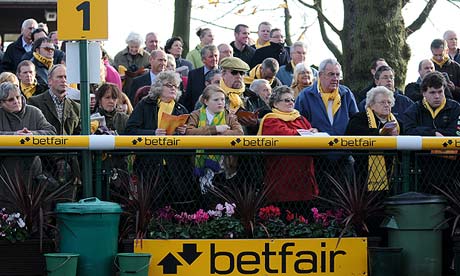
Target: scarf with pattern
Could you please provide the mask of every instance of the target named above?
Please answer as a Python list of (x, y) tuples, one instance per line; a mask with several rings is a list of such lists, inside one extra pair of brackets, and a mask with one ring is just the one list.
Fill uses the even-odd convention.
[(41, 63), (45, 65), (48, 69), (49, 71), (53, 65), (53, 58), (48, 58), (43, 56), (36, 52), (34, 52), (33, 55), (34, 58)]

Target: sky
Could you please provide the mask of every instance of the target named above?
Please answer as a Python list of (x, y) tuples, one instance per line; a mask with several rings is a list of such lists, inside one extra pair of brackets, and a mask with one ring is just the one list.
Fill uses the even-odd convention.
[[(279, 5), (284, 1), (278, 0), (253, 0), (249, 1), (239, 0), (194, 0), (192, 6), (190, 43), (192, 48), (200, 42), (195, 33), (199, 27), (210, 27), (213, 31), (216, 45), (224, 42), (228, 43), (234, 40), (233, 30), (221, 28), (212, 24), (232, 28), (239, 23), (244, 23), (248, 25), (251, 31), (257, 31), (258, 24), (262, 21), (269, 21), (273, 27), (284, 29), (284, 14)], [(160, 44), (163, 45), (172, 34), (174, 15), (174, 0), (130, 0), (129, 2), (117, 0), (108, 0), (109, 8), (109, 39), (105, 43), (105, 48), (112, 57), (126, 46), (125, 40), (130, 32), (137, 32), (143, 37), (150, 31), (158, 32), (160, 39)], [(416, 80), (418, 76), (418, 64), (420, 60), (431, 57), (430, 44), (433, 39), (442, 37), (445, 30), (452, 29), (460, 35), (459, 28), (455, 23), (460, 14), (460, 2), (453, 4), (445, 0), (438, 0), (428, 19), (421, 29), (409, 36), (408, 41), (412, 51), (412, 55), (408, 65), (406, 82), (411, 82)], [(315, 12), (303, 6), (295, 0), (288, 1), (292, 16), (291, 23), (291, 33), (293, 42), (297, 40), (304, 26), (308, 26), (303, 40), (308, 46), (308, 62), (317, 65), (324, 59), (333, 56), (321, 39), (319, 28)], [(343, 20), (342, 1), (330, 0), (324, 2), (324, 12), (339, 29), (341, 29)], [(403, 10), (406, 26), (410, 24), (424, 8), (427, 0), (412, 0)], [(331, 34), (330, 37), (339, 45), (339, 40)], [(256, 39), (257, 35), (253, 33), (252, 38)], [(220, 2), (214, 5), (208, 2)], [(304, 0), (311, 4), (311, 0)]]

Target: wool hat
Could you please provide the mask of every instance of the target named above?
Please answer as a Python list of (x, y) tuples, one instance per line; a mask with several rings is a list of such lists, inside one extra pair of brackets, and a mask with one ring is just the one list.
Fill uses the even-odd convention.
[(223, 59), (222, 59), (220, 63), (220, 67), (224, 69), (229, 69), (239, 71), (247, 72), (250, 68), (247, 63), (246, 63), (239, 58), (235, 57), (227, 57)]

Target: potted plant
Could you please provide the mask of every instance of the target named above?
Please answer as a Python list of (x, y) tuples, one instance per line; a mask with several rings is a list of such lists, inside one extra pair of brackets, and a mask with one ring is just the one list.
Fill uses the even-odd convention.
[(3, 221), (0, 230), (4, 235), (3, 240), (0, 236), (0, 275), (41, 275), (45, 267), (45, 260), (42, 254), (44, 253), (55, 252), (55, 244), (53, 240), (56, 229), (54, 222), (52, 209), (55, 203), (70, 200), (66, 195), (72, 194), (72, 188), (73, 182), (69, 182), (58, 186), (56, 182), (42, 174), (40, 177), (34, 177), (30, 174), (25, 176), (17, 169), (10, 173), (4, 166), (0, 170), (0, 184), (3, 190), (0, 194), (0, 206), (9, 206), (10, 210), (1, 208)]

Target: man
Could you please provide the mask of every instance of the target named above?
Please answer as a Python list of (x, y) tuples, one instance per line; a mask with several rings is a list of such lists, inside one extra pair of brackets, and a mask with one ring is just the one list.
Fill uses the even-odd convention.
[(447, 30), (443, 35), (443, 39), (447, 42), (448, 52), (450, 59), (458, 63), (460, 63), (460, 50), (457, 46), (457, 42), (458, 42), (457, 36), (455, 32), (451, 30)]
[[(32, 38), (32, 42), (34, 42), (40, 38), (48, 38), (48, 35), (45, 29), (39, 27), (33, 31), (31, 36)], [(65, 62), (65, 53), (55, 47), (55, 49), (53, 55), (53, 64), (60, 64)], [(33, 54), (34, 50), (26, 52), (22, 57), (21, 60), (30, 60), (33, 58)]]
[(230, 45), (225, 43), (222, 43), (217, 46), (219, 53), (219, 63), (224, 58), (229, 57), (233, 57), (233, 49)]
[(79, 135), (81, 130), (80, 119), (80, 105), (72, 100), (71, 100), (66, 97), (67, 91), (66, 68), (63, 64), (59, 64), (52, 67), (49, 72), (48, 80), (49, 90), (41, 94), (28, 99), (28, 104), (38, 107), (43, 113), (48, 122), (52, 124), (56, 129), (57, 135)]
[[(447, 85), (445, 78), (442, 73), (435, 71), (427, 74), (423, 79), (421, 83), (421, 88), (423, 99), (418, 101), (405, 112), (403, 119), (404, 134), (408, 135), (427, 136), (460, 136), (460, 105), (455, 101), (446, 98), (444, 92)], [(436, 184), (441, 183), (449, 183), (453, 178), (458, 180), (458, 161), (442, 158), (438, 156), (419, 156), (419, 160), (422, 167), (422, 185)], [(429, 169), (437, 166), (437, 170)], [(423, 166), (430, 166), (424, 169)], [(431, 173), (423, 174), (428, 171)], [(438, 154), (440, 152), (433, 152)]]
[(275, 28), (270, 31), (270, 45), (256, 50), (252, 59), (250, 63), (251, 69), (258, 64), (262, 63), (263, 60), (268, 57), (275, 58), (278, 62), (280, 66), (288, 64), (290, 59), (289, 50), (284, 45), (284, 36), (279, 28)]
[[(313, 128), (317, 128), (321, 132), (325, 132), (331, 135), (344, 135), (350, 118), (354, 114), (358, 112), (354, 96), (351, 90), (347, 87), (339, 84), (341, 76), (341, 65), (334, 59), (326, 59), (321, 62), (319, 66), (318, 80), (301, 92), (295, 102), (295, 109), (299, 111), (301, 115), (307, 118)], [(325, 195), (331, 187), (330, 182), (325, 174), (326, 171), (336, 179), (341, 181), (345, 178), (351, 181), (354, 161), (351, 155), (343, 154), (335, 154), (315, 160), (317, 178), (321, 190)]]
[(281, 81), (275, 77), (279, 69), (279, 65), (277, 60), (273, 58), (266, 58), (261, 64), (257, 65), (250, 71), (249, 76), (244, 76), (244, 82), (248, 88), (254, 80), (259, 79), (263, 79), (267, 80), (270, 84), (271, 88), (274, 88), (282, 85)]
[[(419, 77), (416, 82), (413, 82), (406, 85), (404, 93), (405, 95), (415, 102), (420, 100), (423, 98), (422, 93), (420, 89), (420, 84), (423, 79), (428, 73), (436, 71), (435, 70), (434, 65), (432, 61), (428, 59), (423, 59), (419, 64), (418, 69)], [(446, 97), (452, 99), (452, 95), (449, 89), (446, 87), (444, 92), (445, 92)]]
[(370, 72), (372, 76), (372, 82), (365, 88), (359, 92), (355, 93), (355, 97), (358, 104), (359, 103), (364, 99), (366, 98), (366, 95), (368, 91), (376, 86), (375, 81), (375, 73), (380, 66), (389, 66), (385, 59), (381, 58), (376, 58), (371, 64), (370, 68)]
[(201, 55), (204, 66), (200, 67), (189, 72), (188, 77), (188, 82), (185, 94), (181, 97), (180, 101), (188, 110), (193, 111), (196, 103), (197, 102), (205, 87), (205, 76), (209, 71), (217, 69), (218, 65), (219, 57), (219, 53), (215, 45), (206, 45), (201, 50)]
[(248, 64), (251, 60), (253, 57), (256, 50), (253, 48), (249, 46), (249, 34), (250, 34), (248, 25), (243, 24), (239, 24), (235, 27), (234, 32), (234, 34), (235, 40), (229, 44), (233, 47), (233, 56), (239, 58), (243, 61)]
[(159, 41), (158, 36), (157, 34), (153, 32), (150, 32), (146, 34), (145, 41), (145, 46), (144, 50), (150, 53), (154, 50), (159, 50)]
[(251, 84), (248, 91), (253, 92), (248, 99), (248, 101), (252, 106), (256, 107), (259, 114), (258, 118), (263, 118), (266, 114), (272, 112), (272, 111), (269, 105), (269, 99), (272, 92), (272, 88), (268, 80), (262, 79), (255, 79)]
[(59, 41), (58, 36), (58, 35), (57, 31), (53, 31), (49, 33), (49, 38), (52, 39), (54, 45), (56, 49), (60, 49), (61, 45), (61, 41)]
[[(307, 48), (306, 44), (300, 41), (296, 41), (290, 48), (290, 54), (291, 60), (288, 64), (280, 66), (280, 68), (276, 76), (284, 85), (291, 86), (292, 84), (294, 70), (297, 64), (304, 63), (306, 60)], [(317, 70), (311, 67), (314, 77), (317, 77)]]
[[(403, 114), (414, 102), (406, 96), (402, 94), (402, 92), (395, 88), (394, 83), (394, 72), (392, 68), (388, 66), (380, 66), (374, 74), (374, 78), (375, 86), (384, 86), (394, 93), (395, 103), (391, 110), (391, 111), (400, 122)], [(358, 106), (360, 111), (365, 111), (366, 99), (363, 99)]]
[(55, 49), (52, 40), (46, 37), (42, 37), (34, 41), (32, 62), (35, 66), (36, 70), (36, 77), (39, 84), (47, 85), (48, 75), (48, 71), (53, 65), (53, 58)]
[(27, 52), (32, 50), (32, 31), (38, 27), (38, 24), (36, 20), (31, 18), (25, 20), (22, 24), (21, 30), (21, 34), (17, 40), (9, 45), (7, 48), (2, 61), (2, 67), (0, 71), (1, 72), (3, 71), (16, 72), (17, 66), (21, 60), (22, 56)]
[(19, 63), (17, 69), (16, 75), (20, 83), (19, 87), (23, 95), (28, 99), (32, 96), (40, 94), (48, 90), (48, 85), (39, 84), (36, 78), (35, 66), (32, 62), (28, 60), (24, 60)]
[(132, 104), (133, 103), (138, 89), (144, 86), (148, 86), (152, 85), (155, 80), (156, 76), (161, 72), (165, 70), (167, 62), (166, 53), (162, 50), (153, 50), (150, 55), (149, 58), (150, 70), (146, 73), (133, 79), (133, 81), (128, 96)]
[(268, 22), (264, 21), (265, 22), (261, 22), (258, 27), (258, 38), (255, 43), (255, 44), (250, 47), (253, 47), (255, 49), (257, 49), (265, 47), (270, 45), (270, 33), (272, 25)]
[(454, 100), (460, 101), (460, 64), (456, 63), (457, 62), (451, 60), (448, 55), (448, 50), (446, 41), (439, 39), (434, 39), (431, 44), (431, 51), (433, 55), (432, 59), (431, 59), (434, 64), (436, 71), (443, 72), (446, 78), (448, 88), (452, 94)]

